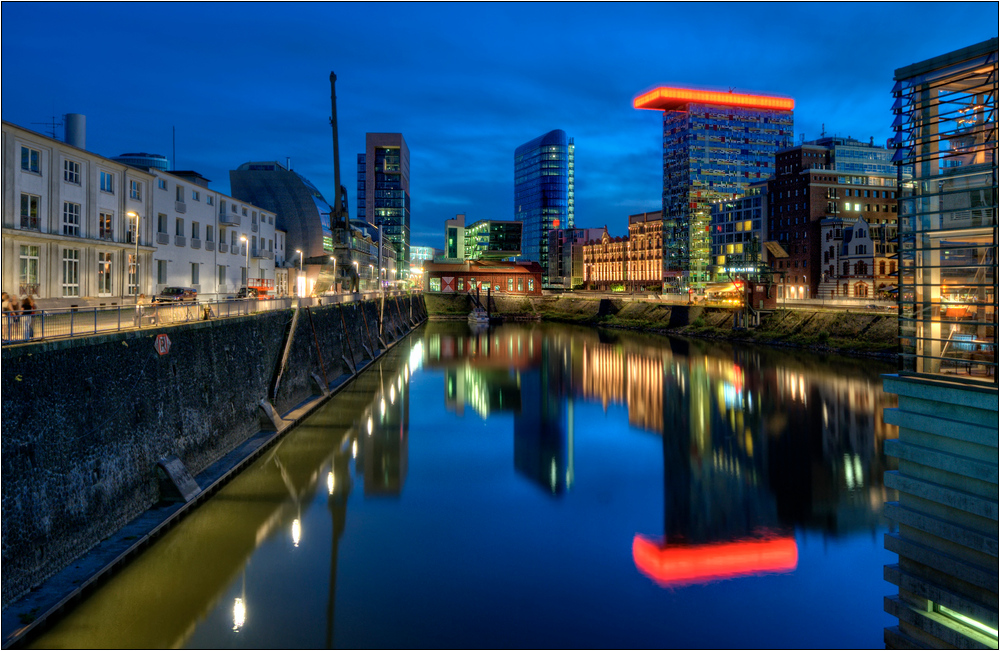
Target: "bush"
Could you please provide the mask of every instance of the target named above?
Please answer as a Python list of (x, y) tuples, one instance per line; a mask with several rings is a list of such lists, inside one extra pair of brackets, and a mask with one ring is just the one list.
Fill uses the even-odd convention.
[(819, 342), (823, 343), (827, 343), (830, 337), (830, 333), (825, 330), (818, 332), (818, 338)]
[(705, 325), (705, 321), (703, 317), (699, 316), (691, 325), (696, 328), (703, 328)]

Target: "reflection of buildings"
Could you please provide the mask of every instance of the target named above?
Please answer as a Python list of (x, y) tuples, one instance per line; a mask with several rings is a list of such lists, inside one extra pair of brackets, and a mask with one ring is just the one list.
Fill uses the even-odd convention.
[(406, 475), (408, 463), (409, 405), (409, 383), (404, 381), (406, 370), (400, 369), (396, 375), (380, 374), (380, 389), (372, 408), (366, 434), (362, 437), (363, 443), (364, 495), (400, 495)]
[(565, 391), (568, 368), (568, 359), (564, 362), (556, 340), (547, 339), (542, 342), (541, 362), (538, 367), (521, 373), (521, 408), (514, 418), (514, 462), (516, 471), (548, 489), (554, 494), (564, 493), (572, 484), (572, 402), (567, 400)]

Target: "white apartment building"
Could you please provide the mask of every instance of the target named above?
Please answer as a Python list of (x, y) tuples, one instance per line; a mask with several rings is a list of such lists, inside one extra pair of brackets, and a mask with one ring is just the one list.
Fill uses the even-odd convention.
[(275, 292), (288, 291), (287, 269), (276, 269), (285, 263), (285, 233), (275, 228), (275, 214), (209, 189), (208, 181), (195, 172), (164, 172), (134, 168), (7, 122), (2, 123), (3, 174), (2, 289), (16, 296), (31, 295), (39, 299), (42, 308), (131, 304), (140, 293), (150, 296), (171, 285), (196, 288), (202, 301), (231, 296), (248, 283)]
[(272, 294), (279, 289), (276, 274), (276, 258), (279, 266), (284, 260), (284, 233), (275, 228), (275, 214), (210, 189), (209, 181), (196, 172), (180, 171), (166, 172), (151, 170), (155, 177), (152, 193), (155, 218), (154, 289), (157, 293), (167, 286), (191, 287), (198, 291), (200, 298), (212, 300), (233, 295), (243, 286), (266, 288)]
[(95, 305), (116, 305), (132, 301), (141, 292), (150, 293), (152, 285), (148, 268), (154, 253), (151, 224), (153, 175), (4, 121), (2, 127), (3, 174), (2, 289), (15, 296), (31, 295), (42, 300), (41, 307), (59, 307)]

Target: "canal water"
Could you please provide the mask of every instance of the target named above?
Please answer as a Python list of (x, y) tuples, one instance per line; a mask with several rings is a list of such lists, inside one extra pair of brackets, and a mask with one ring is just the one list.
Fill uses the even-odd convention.
[(883, 566), (896, 560), (882, 548), (885, 457), (882, 444), (897, 433), (881, 416), (892, 397), (882, 393), (879, 375), (894, 369), (880, 362), (545, 324), (509, 325), (473, 332), (463, 323), (429, 323), (410, 336), (61, 620), (35, 646), (51, 648), (568, 648), (881, 648), (884, 628), (894, 622), (883, 610), (883, 596), (896, 590), (882, 579)]

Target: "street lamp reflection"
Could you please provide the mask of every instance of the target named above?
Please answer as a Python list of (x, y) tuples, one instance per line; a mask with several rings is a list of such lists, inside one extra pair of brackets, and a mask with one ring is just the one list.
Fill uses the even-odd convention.
[(240, 597), (236, 597), (234, 602), (233, 613), (233, 622), (234, 620), (233, 631), (237, 632), (244, 626), (246, 619), (246, 608), (243, 599)]

